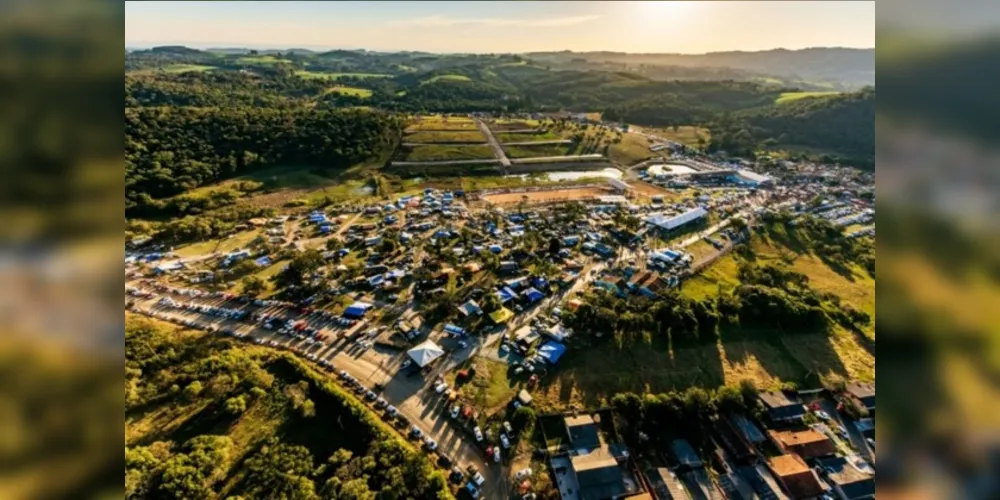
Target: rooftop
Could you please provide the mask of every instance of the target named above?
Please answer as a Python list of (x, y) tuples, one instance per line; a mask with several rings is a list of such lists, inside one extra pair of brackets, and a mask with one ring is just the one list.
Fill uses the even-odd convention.
[(621, 496), (627, 492), (622, 475), (622, 471), (614, 457), (603, 447), (588, 454), (571, 457), (571, 463), (576, 474), (579, 488), (580, 498), (587, 500), (601, 500)]
[(796, 405), (801, 405), (801, 402), (796, 399), (791, 398), (783, 392), (779, 391), (773, 391), (769, 392), (761, 392), (759, 395), (759, 399), (767, 406), (771, 408), (778, 408)]
[(772, 457), (769, 462), (772, 469), (777, 476), (789, 476), (809, 471), (810, 469), (803, 459), (796, 455), (789, 454)]

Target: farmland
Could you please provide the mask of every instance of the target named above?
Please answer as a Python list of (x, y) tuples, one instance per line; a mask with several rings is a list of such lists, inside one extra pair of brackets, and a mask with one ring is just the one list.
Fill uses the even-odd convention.
[(404, 142), (419, 143), (457, 142), (484, 143), (487, 141), (480, 131), (468, 131), (429, 132), (420, 131), (404, 136)]
[(286, 59), (280, 59), (274, 56), (265, 55), (263, 56), (249, 56), (241, 57), (236, 60), (237, 64), (258, 65), (272, 65), (284, 63), (290, 63), (293, 61)]
[(396, 158), (400, 161), (433, 161), (456, 160), (491, 159), (494, 157), (491, 147), (484, 145), (423, 145), (421, 146), (403, 146), (397, 151)]
[(829, 96), (838, 94), (838, 92), (832, 91), (814, 91), (812, 92), (787, 92), (783, 93), (776, 99), (775, 104), (782, 104), (802, 99)]

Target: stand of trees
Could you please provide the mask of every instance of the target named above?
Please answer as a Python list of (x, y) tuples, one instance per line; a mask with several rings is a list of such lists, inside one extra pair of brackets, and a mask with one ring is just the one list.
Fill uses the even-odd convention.
[(160, 214), (165, 206), (161, 199), (213, 182), (267, 166), (302, 165), (333, 169), (340, 169), (379, 155), (397, 142), (401, 134), (402, 120), (390, 114), (364, 110), (321, 110), (239, 107), (207, 110), (190, 108), (127, 108), (125, 113), (126, 191), (126, 216)]

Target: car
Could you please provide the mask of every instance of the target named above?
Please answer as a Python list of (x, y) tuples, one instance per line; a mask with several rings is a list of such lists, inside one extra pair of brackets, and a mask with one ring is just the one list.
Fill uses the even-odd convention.
[(412, 360), (410, 359), (406, 359), (401, 365), (401, 369), (405, 369), (411, 366), (412, 364)]
[(466, 484), (466, 488), (471, 498), (476, 499), (480, 497), (480, 492), (478, 488), (471, 482)]
[(417, 427), (414, 424), (410, 429), (410, 436), (417, 439), (421, 438), (423, 434), (421, 430)]
[(477, 486), (481, 486), (484, 484), (485, 480), (481, 473), (477, 470), (475, 466), (471, 465), (467, 467), (467, 471), (472, 480)]
[(510, 421), (504, 421), (502, 425), (507, 434), (512, 435), (513, 435), (512, 425), (508, 422)]
[(822, 420), (827, 421), (831, 419), (830, 415), (824, 411), (820, 410), (816, 410), (818, 411), (815, 411), (816, 416), (820, 418)]
[(515, 476), (517, 480), (521, 480), (525, 478), (529, 477), (533, 474), (533, 470), (530, 468), (526, 468), (521, 470), (520, 470), (515, 473)]
[(482, 442), (484, 438), (481, 430), (479, 426), (474, 427), (474, 434), (477, 442)]
[(502, 433), (500, 435), (500, 440), (502, 445), (504, 449), (506, 449), (510, 447), (510, 442), (506, 434)]
[(849, 436), (849, 435), (846, 429), (843, 425), (837, 425), (837, 431), (840, 436), (848, 440)]
[(502, 459), (502, 455), (501, 450), (499, 447), (495, 447), (494, 450), (493, 458), (494, 462), (499, 463), (500, 463)]
[(448, 384), (443, 382), (441, 382), (436, 386), (435, 387), (435, 391), (437, 394), (441, 394), (449, 388)]
[(378, 398), (377, 394), (372, 391), (368, 390), (365, 394), (366, 399), (371, 400), (369, 401), (374, 401)]
[(460, 406), (458, 405), (454, 405), (456, 406), (453, 406), (450, 412), (450, 415), (452, 419), (456, 419), (459, 417), (460, 413)]
[(380, 397), (378, 397), (375, 403), (378, 408), (382, 408), (386, 407), (388, 403), (387, 402), (384, 398)]
[(445, 468), (450, 467), (454, 465), (454, 460), (449, 456), (442, 454), (438, 454), (438, 465)]
[(461, 482), (465, 477), (465, 475), (461, 468), (456, 465), (452, 468), (448, 479), (455, 483)]
[(432, 439), (428, 437), (424, 437), (424, 445), (428, 450), (432, 451), (436, 450), (438, 446), (436, 442)]
[(458, 343), (459, 347), (463, 349), (468, 348), (468, 343), (465, 341), (459, 341)]

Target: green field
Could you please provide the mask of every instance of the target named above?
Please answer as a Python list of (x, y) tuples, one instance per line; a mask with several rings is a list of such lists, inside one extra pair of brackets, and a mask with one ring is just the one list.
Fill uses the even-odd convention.
[(471, 79), (465, 75), (451, 74), (446, 74), (444, 75), (438, 75), (428, 79), (421, 82), (421, 86), (422, 85), (428, 84), (440, 81), (471, 81)]
[(800, 99), (835, 95), (839, 93), (834, 91), (815, 91), (813, 92), (789, 92), (783, 93), (776, 99), (775, 104), (781, 104), (798, 100)]
[(533, 158), (538, 157), (561, 156), (568, 155), (572, 145), (542, 145), (538, 146), (504, 146), (504, 150), (509, 158)]
[(495, 134), (497, 138), (501, 143), (518, 142), (547, 141), (565, 139), (562, 136), (550, 131), (549, 132), (537, 133), (505, 133), (503, 132)]
[(253, 230), (238, 233), (227, 238), (217, 239), (199, 242), (174, 249), (175, 254), (180, 257), (193, 257), (212, 253), (216, 252), (221, 253), (228, 253), (243, 248), (247, 246), (256, 239), (261, 236), (261, 230)]
[(211, 71), (217, 69), (212, 66), (192, 64), (172, 64), (163, 67), (162, 70), (167, 73), (200, 72)]
[(292, 61), (285, 59), (279, 59), (274, 56), (267, 55), (263, 56), (247, 56), (238, 58), (236, 62), (240, 64), (272, 65), (282, 63), (291, 63)]
[(690, 147), (699, 147), (699, 138), (702, 139), (703, 144), (707, 145), (711, 137), (711, 133), (709, 129), (695, 126), (680, 126), (676, 127), (635, 127), (639, 130), (653, 134), (664, 139), (683, 144)]
[(368, 73), (351, 73), (329, 72), (320, 72), (305, 70), (298, 70), (294, 73), (302, 78), (311, 79), (338, 79), (343, 77), (366, 78), (387, 78), (393, 76), (388, 74)]
[(453, 160), (490, 159), (494, 158), (492, 149), (487, 145), (428, 145), (424, 146), (402, 147), (397, 153), (397, 158), (401, 161), (430, 161)]
[(404, 142), (423, 143), (450, 142), (486, 143), (486, 138), (477, 130), (475, 131), (460, 131), (438, 132), (423, 132), (419, 131), (411, 134), (404, 137)]
[(331, 93), (336, 92), (344, 95), (361, 97), (362, 98), (369, 98), (372, 94), (372, 90), (363, 88), (343, 86), (339, 85), (326, 89), (326, 93)]
[(496, 133), (502, 133), (509, 130), (528, 129), (533, 129), (537, 128), (541, 125), (541, 121), (537, 120), (505, 119), (499, 119), (489, 124), (489, 127)]

